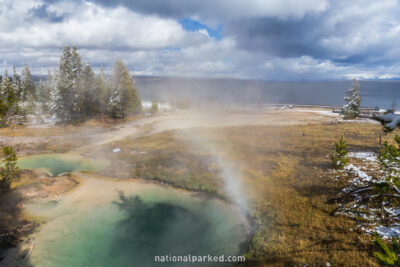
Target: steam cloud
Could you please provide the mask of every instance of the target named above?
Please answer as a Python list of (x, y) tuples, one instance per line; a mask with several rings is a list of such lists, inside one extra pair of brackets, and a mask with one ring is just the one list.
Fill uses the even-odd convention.
[(191, 135), (175, 133), (177, 137), (183, 140), (192, 147), (206, 152), (211, 156), (210, 160), (215, 163), (220, 171), (220, 177), (223, 183), (225, 192), (232, 202), (236, 205), (246, 214), (248, 203), (244, 189), (242, 181), (242, 175), (240, 171), (236, 168), (234, 163), (227, 159), (223, 154), (220, 147), (210, 141), (207, 137), (202, 134), (194, 134), (191, 131)]

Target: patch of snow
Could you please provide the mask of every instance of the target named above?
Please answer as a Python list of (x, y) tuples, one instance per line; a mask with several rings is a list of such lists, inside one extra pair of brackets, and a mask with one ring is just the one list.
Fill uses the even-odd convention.
[(349, 152), (348, 155), (349, 157), (356, 158), (361, 160), (370, 161), (376, 162), (378, 160), (377, 157), (376, 153), (372, 152)]
[(316, 113), (324, 115), (333, 116), (337, 117), (341, 115), (339, 113), (335, 113), (329, 110), (322, 110), (306, 109), (295, 109), (295, 111), (301, 112)]
[(365, 123), (380, 124), (378, 121), (371, 119), (361, 119), (347, 120), (343, 118), (339, 118), (341, 119), (338, 119), (338, 121), (343, 122), (348, 122), (361, 123)]
[(112, 153), (117, 153), (121, 151), (121, 149), (120, 148), (116, 148), (112, 150), (114, 152)]
[(382, 226), (378, 226), (374, 228), (374, 229), (379, 236), (385, 239), (390, 239), (393, 237), (400, 237), (400, 226), (392, 226), (388, 227)]
[[(372, 152), (351, 152), (347, 155), (351, 158), (356, 158), (363, 161), (362, 166), (356, 166), (353, 164), (349, 164), (342, 170), (355, 177), (355, 178), (349, 181), (350, 185), (342, 189), (342, 192), (351, 194), (355, 203), (348, 202), (348, 206), (342, 206), (343, 208), (340, 214), (357, 219), (357, 227), (367, 234), (372, 234), (377, 233), (382, 239), (390, 239), (393, 237), (400, 237), (400, 225), (398, 219), (400, 215), (400, 207), (394, 206), (389, 206), (390, 202), (383, 202), (381, 208), (373, 208), (368, 204), (360, 205), (363, 198), (363, 193), (367, 190), (371, 190), (367, 186), (372, 183), (378, 184), (383, 182), (384, 176), (376, 175), (383, 170), (374, 169), (376, 164), (379, 168), (379, 164), (377, 154)], [(392, 222), (389, 226), (383, 225), (383, 221), (381, 215), (382, 210), (384, 213), (384, 217), (387, 217), (391, 218)]]
[[(372, 177), (368, 175), (358, 167), (352, 164), (348, 164), (345, 168), (345, 170), (349, 173), (353, 174), (357, 177), (352, 181), (354, 182), (371, 181)], [(359, 178), (361, 179), (358, 179)]]
[(391, 214), (395, 216), (396, 216), (400, 215), (400, 208), (394, 209), (396, 208), (388, 208), (384, 207), (385, 211), (386, 211)]

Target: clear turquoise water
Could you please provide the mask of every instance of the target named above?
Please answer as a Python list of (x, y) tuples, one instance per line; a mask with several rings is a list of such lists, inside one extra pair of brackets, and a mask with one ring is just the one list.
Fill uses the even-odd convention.
[(47, 154), (43, 155), (38, 155), (25, 157), (18, 160), (18, 166), (23, 169), (28, 169), (43, 168), (47, 169), (55, 176), (56, 176), (62, 173), (76, 171), (76, 170), (83, 171), (98, 170), (104, 167), (108, 163), (101, 161), (97, 161), (88, 159), (84, 157), (78, 155), (66, 154)]
[[(188, 263), (156, 263), (153, 258), (157, 255), (221, 255), (239, 255), (244, 252), (240, 247), (241, 243), (247, 239), (247, 228), (238, 219), (237, 212), (226, 208), (226, 205), (214, 200), (204, 200), (165, 189), (155, 187), (140, 193), (119, 194), (112, 189), (113, 200), (89, 205), (81, 210), (79, 202), (63, 207), (63, 203), (49, 205), (43, 203), (33, 208), (48, 214), (56, 214), (48, 224), (44, 226), (38, 236), (36, 245), (25, 266), (56, 267), (90, 266), (97, 267), (113, 266), (117, 267), (144, 266), (188, 266)], [(212, 263), (203, 264), (190, 264), (190, 266), (230, 266)], [(97, 197), (102, 198), (101, 191)]]

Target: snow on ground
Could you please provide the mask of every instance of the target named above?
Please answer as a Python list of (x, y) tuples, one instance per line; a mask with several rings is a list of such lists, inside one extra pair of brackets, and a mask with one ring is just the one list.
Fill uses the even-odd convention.
[(396, 208), (384, 208), (384, 209), (393, 215), (396, 216), (400, 215), (400, 208), (394, 209)]
[(378, 121), (371, 119), (366, 118), (350, 120), (346, 120), (342, 117), (337, 120), (340, 122), (350, 122), (361, 123), (365, 123), (380, 124)]
[(377, 157), (376, 153), (372, 152), (349, 152), (348, 155), (348, 157), (352, 158), (356, 158), (361, 160), (370, 161), (374, 162), (378, 160)]
[(324, 115), (337, 117), (341, 115), (339, 113), (335, 113), (330, 110), (322, 110), (306, 109), (294, 109), (294, 111), (299, 112), (316, 113)]
[(393, 237), (400, 237), (400, 225), (395, 225), (397, 226), (384, 227), (386, 226), (376, 226), (371, 229), (369, 228), (361, 227), (359, 228), (369, 234), (373, 234), (376, 233), (383, 239), (391, 240)]
[(366, 182), (370, 182), (372, 179), (371, 175), (370, 175), (365, 172), (370, 171), (377, 167), (378, 159), (376, 153), (372, 152), (349, 152), (347, 157), (361, 160), (364, 164), (361, 166), (357, 166), (351, 163), (346, 166), (345, 169), (346, 172), (355, 176), (355, 177), (351, 182), (358, 185), (361, 183)]
[(376, 227), (375, 229), (378, 234), (379, 235), (384, 238), (390, 239), (394, 236), (400, 236), (400, 226), (393, 226), (389, 227), (379, 226), (380, 227)]
[(352, 164), (348, 164), (345, 168), (345, 169), (348, 173), (353, 174), (356, 178), (352, 180), (352, 183), (355, 184), (359, 184), (363, 182), (366, 182), (371, 181), (372, 177), (361, 170), (361, 168), (356, 166)]
[[(377, 172), (379, 169), (379, 163), (376, 152), (349, 152), (347, 157), (359, 160), (358, 163), (353, 162), (347, 165), (343, 171), (355, 178), (349, 180), (349, 185), (343, 189), (344, 193), (354, 192), (352, 194), (357, 201), (361, 200), (365, 188), (362, 188), (372, 182), (380, 183), (379, 176)], [(391, 225), (387, 226), (383, 225), (381, 218), (377, 215), (381, 213), (377, 208), (368, 207), (368, 204), (359, 206), (355, 203), (350, 207), (344, 209), (341, 213), (352, 218), (363, 218), (357, 220), (359, 229), (369, 234), (377, 233), (382, 239), (390, 239), (393, 237), (400, 237), (400, 225), (398, 220), (394, 219)], [(393, 207), (387, 206), (384, 209), (387, 215), (397, 219), (400, 215), (400, 207)]]
[(338, 122), (349, 122), (362, 123), (366, 123), (381, 124), (377, 121), (372, 119), (365, 118), (361, 118), (352, 120), (345, 120), (341, 114), (339, 113), (334, 112), (331, 110), (327, 110), (309, 109), (293, 109), (294, 112), (301, 112), (314, 113), (319, 114), (328, 117), (336, 118), (334, 119)]

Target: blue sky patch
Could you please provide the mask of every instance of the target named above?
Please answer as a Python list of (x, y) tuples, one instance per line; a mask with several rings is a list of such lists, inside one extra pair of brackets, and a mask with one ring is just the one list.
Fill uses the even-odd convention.
[(207, 30), (207, 31), (211, 38), (212, 37), (218, 40), (222, 39), (222, 34), (221, 36), (222, 29), (222, 25), (219, 25), (217, 29), (213, 29), (204, 24), (201, 23), (195, 20), (189, 19), (190, 18), (186, 18), (184, 19), (179, 21), (179, 22), (186, 31), (190, 31), (193, 32), (203, 29)]

